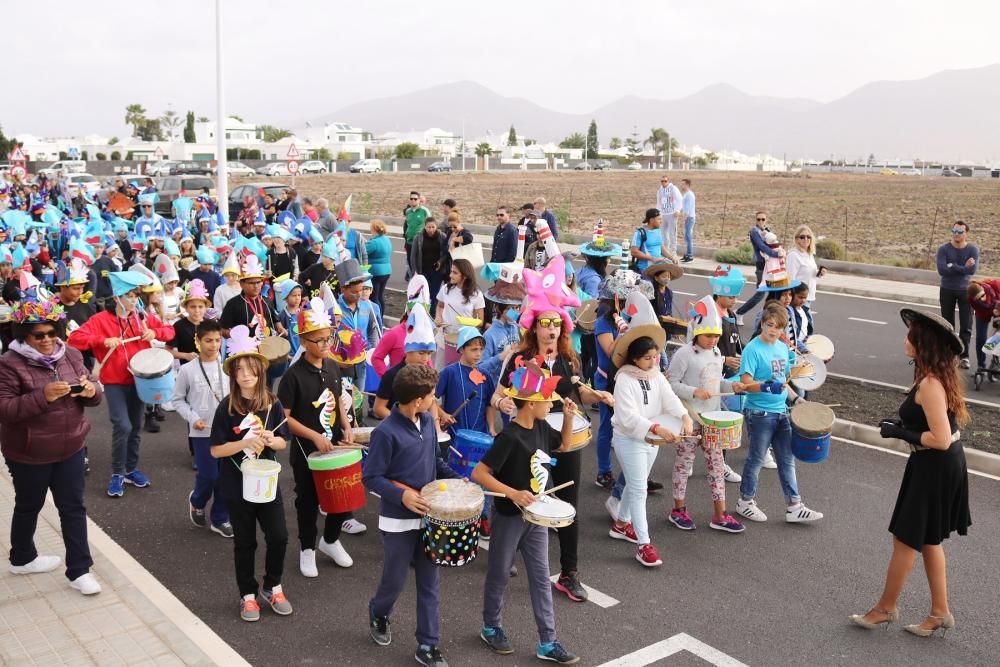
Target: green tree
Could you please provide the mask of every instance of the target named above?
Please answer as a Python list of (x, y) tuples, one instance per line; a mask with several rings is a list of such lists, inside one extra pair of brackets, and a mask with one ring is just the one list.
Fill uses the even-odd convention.
[(719, 159), (719, 154), (710, 151), (703, 156), (708, 164), (715, 164)]
[(509, 130), (507, 141), (507, 146), (513, 146), (517, 145), (518, 140), (516, 131), (514, 125), (512, 124)]
[(200, 123), (205, 123), (210, 121), (211, 120), (207, 117), (203, 116), (199, 116), (198, 118), (197, 116), (197, 122)]
[(98, 161), (104, 161), (108, 159), (106, 154), (101, 152), (97, 152), (95, 156)]
[(585, 159), (595, 159), (598, 157), (599, 145), (596, 120), (592, 120), (587, 131), (586, 150), (586, 154)]
[(266, 143), (273, 143), (281, 139), (292, 136), (292, 133), (288, 130), (268, 125), (261, 125), (256, 127), (256, 132), (259, 138)]
[(620, 149), (623, 145), (622, 140), (618, 137), (612, 137), (609, 144), (609, 148), (612, 150), (616, 150)]
[(19, 145), (15, 138), (8, 139), (4, 134), (2, 130), (2, 126), (0, 126), (0, 160), (6, 161), (9, 154), (14, 150), (15, 146)]
[(145, 124), (146, 120), (145, 114), (147, 110), (140, 104), (131, 104), (126, 107), (125, 123), (133, 126), (132, 137), (139, 136), (140, 128)]
[(585, 148), (586, 140), (585, 136), (580, 133), (575, 133), (562, 140), (559, 144), (559, 148), (570, 149), (581, 149)]
[(420, 147), (416, 143), (410, 142), (403, 142), (396, 146), (395, 151), (395, 155), (397, 159), (411, 159), (416, 158), (420, 151)]
[(195, 122), (195, 116), (193, 111), (187, 111), (186, 118), (183, 134), (184, 143), (196, 143)]
[(126, 154), (125, 159), (127, 161), (132, 161), (134, 158), (133, 152), (129, 150)]
[(665, 158), (668, 152), (668, 147), (671, 154), (677, 151), (678, 143), (676, 138), (672, 137), (664, 128), (652, 128), (650, 131), (650, 136), (643, 141), (642, 145), (651, 147), (655, 156)]
[(146, 119), (139, 128), (138, 133), (138, 137), (144, 141), (165, 141), (166, 139), (159, 119)]
[(325, 161), (329, 161), (333, 159), (332, 155), (329, 149), (325, 147), (321, 147), (313, 152), (313, 159), (321, 160)]
[(639, 136), (637, 131), (633, 130), (632, 135), (626, 140), (627, 162), (631, 163), (637, 161), (642, 153), (642, 146), (639, 140)]
[(121, 159), (121, 154), (120, 152), (116, 150), (117, 151), (112, 151), (110, 155), (110, 159), (114, 161), (120, 161)]
[(85, 161), (89, 160), (88, 151), (85, 150), (81, 152), (81, 160)]
[(108, 144), (109, 145), (114, 145), (118, 143), (120, 139), (116, 136), (114, 136), (109, 139)]
[(246, 121), (240, 116), (235, 114), (228, 114), (228, 117), (232, 118), (242, 123)]
[(159, 120), (161, 127), (165, 129), (167, 138), (173, 140), (175, 137), (177, 129), (184, 125), (184, 121), (177, 112), (169, 108), (158, 120)]
[(476, 156), (482, 158), (491, 155), (493, 152), (492, 146), (487, 142), (481, 142), (474, 149)]
[(337, 153), (336, 160), (348, 160), (353, 159), (353, 154), (349, 152), (345, 151), (341, 151)]

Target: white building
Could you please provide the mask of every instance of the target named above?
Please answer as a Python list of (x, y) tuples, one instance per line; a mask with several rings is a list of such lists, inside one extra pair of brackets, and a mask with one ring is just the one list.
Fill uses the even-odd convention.
[(347, 123), (335, 122), (328, 122), (318, 126), (308, 124), (303, 128), (296, 130), (296, 134), (314, 145), (326, 147), (334, 158), (341, 154), (348, 154), (350, 159), (360, 159), (366, 157), (368, 150), (372, 145), (371, 133)]
[(458, 148), (462, 140), (461, 136), (439, 128), (430, 128), (424, 131), (406, 132), (387, 132), (376, 137), (372, 142), (372, 146), (375, 150), (384, 149), (394, 150), (397, 146), (403, 143), (412, 143), (417, 144), (423, 153), (439, 155), (444, 158), (455, 157), (458, 153)]
[[(241, 147), (248, 144), (261, 142), (254, 124), (245, 122), (233, 117), (227, 117), (225, 125), (227, 147)], [(216, 133), (218, 124), (214, 121), (195, 122), (195, 133), (196, 143), (207, 144), (214, 144), (217, 139)]]

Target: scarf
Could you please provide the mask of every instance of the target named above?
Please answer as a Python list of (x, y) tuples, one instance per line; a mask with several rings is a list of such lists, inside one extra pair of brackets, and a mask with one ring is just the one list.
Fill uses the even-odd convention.
[(644, 380), (648, 382), (653, 381), (660, 372), (658, 368), (654, 368), (647, 371), (644, 371), (635, 366), (630, 364), (627, 364), (618, 369), (618, 372), (638, 380)]
[(66, 350), (66, 344), (60, 339), (56, 339), (57, 350), (53, 355), (44, 355), (27, 343), (21, 341), (13, 340), (10, 345), (10, 349), (30, 361), (33, 361), (42, 365), (51, 370), (54, 370), (57, 363), (64, 357)]

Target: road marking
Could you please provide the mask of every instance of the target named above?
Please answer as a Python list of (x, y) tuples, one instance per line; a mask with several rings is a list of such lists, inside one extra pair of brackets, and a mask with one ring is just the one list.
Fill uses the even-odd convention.
[[(603, 608), (609, 608), (619, 604), (619, 600), (618, 600), (600, 592), (584, 584), (583, 587), (588, 593), (588, 601), (594, 603)], [(559, 573), (554, 575), (550, 576), (550, 580), (555, 583), (559, 577)]]
[(854, 321), (867, 323), (881, 325), (886, 325), (888, 322), (875, 320), (860, 318), (853, 317), (849, 317), (846, 319)]
[(691, 293), (678, 290), (672, 290), (674, 294), (677, 294), (691, 296), (695, 296), (696, 294), (695, 293)]
[(604, 663), (598, 667), (643, 667), (678, 653), (686, 651), (717, 667), (748, 667), (744, 663), (684, 633), (680, 633), (668, 639), (656, 643), (617, 659)]
[[(905, 393), (909, 391), (910, 387), (848, 375), (840, 374), (832, 372), (828, 372), (826, 377), (850, 381), (860, 384), (867, 385), (873, 385), (893, 389)], [(1000, 408), (1000, 403), (971, 398), (966, 396), (966, 402), (972, 404), (992, 408)]]

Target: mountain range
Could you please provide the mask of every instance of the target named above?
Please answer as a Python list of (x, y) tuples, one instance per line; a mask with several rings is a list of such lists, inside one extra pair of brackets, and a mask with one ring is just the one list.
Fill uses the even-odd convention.
[(635, 131), (640, 141), (650, 135), (650, 128), (663, 127), (685, 145), (698, 145), (713, 150), (737, 150), (748, 154), (764, 153), (796, 159), (865, 158), (874, 152), (877, 160), (910, 159), (985, 162), (1000, 161), (1000, 136), (995, 115), (1000, 109), (1000, 63), (972, 69), (946, 70), (918, 80), (871, 82), (832, 102), (750, 95), (727, 84), (712, 84), (687, 97), (667, 101), (628, 95), (584, 115), (552, 111), (522, 97), (504, 97), (475, 82), (463, 81), (433, 86), (410, 93), (352, 104), (301, 123), (347, 122), (373, 132), (423, 130), (434, 126), (460, 134), (464, 123), (466, 137), (480, 137), (492, 133), (504, 139), (512, 123), (520, 136), (542, 141), (558, 141), (575, 132), (585, 133), (591, 119), (597, 121), (599, 138), (605, 147), (613, 136), (625, 140)]

